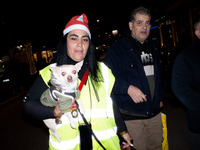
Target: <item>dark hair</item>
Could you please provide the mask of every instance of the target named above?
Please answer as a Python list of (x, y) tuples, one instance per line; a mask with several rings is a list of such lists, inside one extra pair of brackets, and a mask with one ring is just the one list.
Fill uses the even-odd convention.
[(200, 15), (199, 15), (195, 18), (194, 23), (194, 30), (198, 29), (197, 28), (197, 26), (200, 22)]
[[(84, 59), (84, 64), (85, 62), (89, 70), (89, 72), (93, 80), (97, 83), (100, 81), (102, 81), (102, 77), (101, 73), (97, 64), (97, 61), (95, 56), (95, 52), (92, 45), (91, 39), (89, 39), (89, 45), (87, 53), (85, 58)], [(57, 51), (55, 60), (57, 64), (57, 66), (60, 66), (64, 64), (68, 64), (69, 60), (68, 62), (69, 57), (67, 55), (67, 35), (69, 34), (66, 34), (59, 42), (56, 49)]]
[(130, 21), (133, 22), (136, 20), (136, 14), (139, 14), (137, 13), (147, 15), (150, 17), (151, 20), (151, 15), (150, 10), (144, 7), (139, 7), (137, 8), (132, 11)]

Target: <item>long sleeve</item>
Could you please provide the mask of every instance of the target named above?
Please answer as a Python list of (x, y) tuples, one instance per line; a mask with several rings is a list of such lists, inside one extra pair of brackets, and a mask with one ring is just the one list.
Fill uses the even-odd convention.
[(116, 50), (115, 52), (114, 50), (110, 48), (107, 52), (106, 55), (104, 62), (112, 71), (112, 72), (115, 77), (115, 84), (113, 90), (113, 94), (127, 94), (128, 88), (130, 84), (124, 80), (121, 74), (120, 70), (122, 70), (120, 62), (120, 54), (118, 54)]
[[(178, 55), (176, 59), (173, 67), (172, 78), (172, 89), (175, 94), (180, 101), (191, 111), (200, 113), (200, 109), (199, 111), (200, 105), (200, 93), (198, 85), (200, 72), (199, 69), (198, 70), (200, 64), (195, 62), (199, 62), (198, 54), (195, 59), (195, 57), (190, 57), (190, 54), (183, 55), (185, 54), (182, 53)], [(191, 51), (189, 48), (188, 51)], [(196, 55), (195, 53), (192, 55)]]
[(115, 101), (113, 101), (113, 106), (114, 112), (115, 120), (117, 127), (117, 133), (120, 134), (122, 132), (127, 131), (127, 128), (123, 119), (122, 118), (121, 113), (120, 115), (119, 109)]
[(48, 88), (41, 77), (40, 75), (36, 80), (32, 86), (29, 91), (24, 98), (23, 103), (22, 105), (25, 112), (34, 118), (40, 120), (42, 120), (50, 118), (55, 118), (53, 113), (54, 107), (48, 107), (43, 105), (40, 101), (40, 97), (44, 91)]

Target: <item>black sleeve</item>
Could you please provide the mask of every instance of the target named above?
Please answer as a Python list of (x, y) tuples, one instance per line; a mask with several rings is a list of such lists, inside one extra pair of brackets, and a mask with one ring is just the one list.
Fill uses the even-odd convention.
[(122, 57), (121, 56), (122, 50), (116, 49), (111, 47), (111, 49), (110, 47), (106, 53), (106, 55), (104, 61), (104, 62), (108, 67), (109, 68), (111, 69), (113, 74), (115, 77), (115, 82), (114, 86), (113, 91), (114, 94), (119, 95), (123, 94), (127, 95), (128, 87), (130, 86), (130, 82), (129, 84), (125, 79), (124, 81), (124, 76), (123, 72), (121, 72), (123, 65), (120, 64), (122, 64), (122, 60), (120, 60), (124, 58)]
[(122, 132), (127, 131), (127, 128), (124, 121), (121, 116), (119, 109), (115, 101), (113, 101), (113, 106), (114, 112), (115, 120), (117, 127), (117, 133), (120, 134)]
[(40, 98), (43, 92), (48, 88), (46, 84), (44, 82), (41, 76), (39, 76), (36, 80), (32, 86), (29, 91), (24, 98), (22, 106), (25, 113), (26, 113), (36, 119), (41, 120), (47, 119), (50, 118), (55, 118), (53, 113), (54, 109), (54, 107), (49, 107), (45, 106), (40, 102)]

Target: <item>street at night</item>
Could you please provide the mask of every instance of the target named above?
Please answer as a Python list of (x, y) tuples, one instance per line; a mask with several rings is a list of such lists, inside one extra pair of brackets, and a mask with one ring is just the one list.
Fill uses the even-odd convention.
[(133, 9), (139, 6), (143, 6), (148, 8), (152, 14), (149, 25), (149, 36), (147, 40), (152, 39), (155, 43), (158, 54), (160, 66), (164, 81), (164, 96), (162, 100), (164, 104), (161, 111), (167, 115), (167, 132), (168, 136), (169, 150), (190, 150), (189, 143), (189, 132), (187, 116), (187, 110), (174, 94), (172, 90), (172, 70), (175, 61), (179, 53), (185, 48), (191, 45), (196, 39), (194, 27), (195, 18), (200, 15), (200, 0), (167, 0), (159, 1), (155, 0), (113, 1), (109, 1), (103, 0), (99, 1), (83, 0), (71, 1), (73, 2), (66, 1), (65, 3), (61, 2), (47, 3), (41, 4), (34, 2), (21, 3), (17, 1), (12, 4), (6, 2), (2, 7), (0, 14), (0, 121), (1, 119), (0, 127), (1, 131), (0, 136), (0, 150), (47, 150), (49, 146), (49, 132), (43, 121), (34, 119), (27, 115), (22, 108), (23, 99), (36, 79), (39, 75), (39, 71), (51, 63), (55, 62), (58, 50), (63, 37), (63, 29), (72, 16), (86, 14), (89, 20), (88, 27), (91, 32), (91, 41), (90, 43), (96, 57), (97, 61), (103, 62), (106, 54), (112, 44), (122, 39), (132, 35), (129, 27), (130, 15)]

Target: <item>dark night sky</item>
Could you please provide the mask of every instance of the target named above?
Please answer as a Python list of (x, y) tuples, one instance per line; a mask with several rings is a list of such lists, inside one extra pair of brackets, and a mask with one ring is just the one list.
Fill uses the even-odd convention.
[[(34, 44), (39, 46), (43, 44), (48, 44), (52, 47), (54, 47), (62, 35), (62, 31), (65, 25), (69, 20), (72, 16), (79, 15), (84, 12), (88, 16), (90, 24), (88, 25), (92, 26), (94, 21), (97, 19), (103, 20), (104, 24), (104, 28), (111, 29), (115, 25), (127, 26), (129, 20), (130, 14), (133, 8), (137, 6), (142, 5), (146, 6), (154, 11), (163, 8), (159, 4), (154, 2), (154, 0), (127, 0), (115, 1), (113, 0), (109, 1), (103, 0), (99, 1), (85, 0), (78, 0), (69, 2), (68, 0), (65, 3), (58, 1), (50, 3), (38, 2), (33, 1), (33, 2), (28, 1), (27, 3), (17, 1), (11, 4), (8, 2), (4, 5), (0, 5), (1, 13), (1, 21), (0, 28), (1, 33), (0, 37), (6, 49), (6, 45), (14, 45), (25, 41), (30, 41)], [(96, 35), (91, 34), (95, 37)]]

